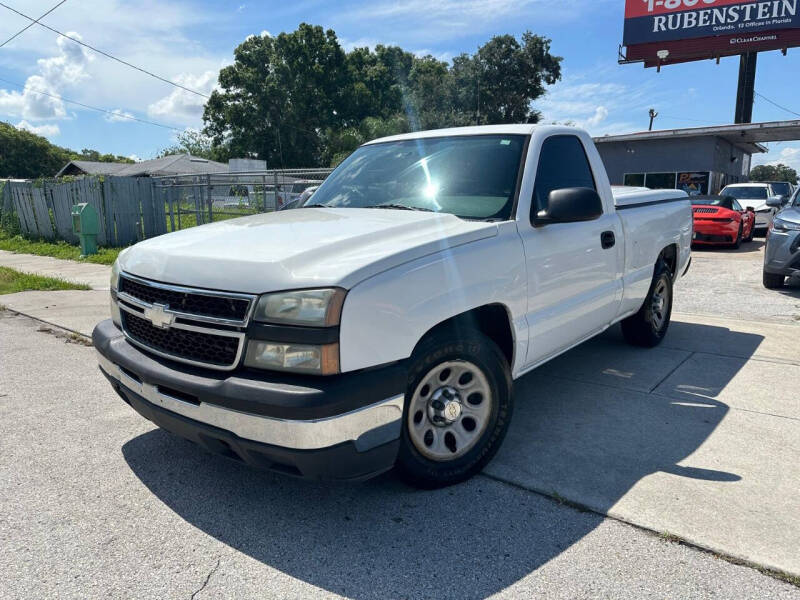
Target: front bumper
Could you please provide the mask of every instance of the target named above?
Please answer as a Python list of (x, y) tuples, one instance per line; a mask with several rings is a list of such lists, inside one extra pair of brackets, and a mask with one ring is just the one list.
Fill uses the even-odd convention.
[(99, 323), (92, 334), (101, 370), (121, 397), (138, 412), (159, 426), (210, 450), (262, 468), (314, 479), (364, 479), (389, 469), (393, 466), (398, 450), (404, 399), (406, 371), (403, 364), (333, 377), (298, 376), (263, 372), (221, 373), (186, 366), (153, 356), (129, 344), (119, 329), (110, 320)]
[(755, 212), (755, 220), (754, 229), (767, 229), (772, 222), (774, 215), (774, 211), (770, 210), (766, 210), (764, 211), (759, 211)]
[(783, 232), (772, 229), (769, 233), (766, 244), (764, 262), (764, 271), (772, 274), (790, 276), (800, 276), (800, 231), (793, 231)]

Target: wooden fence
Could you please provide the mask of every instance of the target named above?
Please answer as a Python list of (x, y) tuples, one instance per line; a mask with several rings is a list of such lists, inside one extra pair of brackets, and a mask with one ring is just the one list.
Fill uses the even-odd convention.
[(156, 236), (167, 232), (167, 225), (164, 192), (149, 178), (119, 177), (107, 176), (103, 178), (86, 177), (70, 182), (7, 182), (0, 199), (0, 210), (6, 215), (11, 209), (16, 215), (20, 231), (24, 236), (52, 240), (60, 239), (73, 243), (78, 241), (72, 230), (71, 210), (73, 205), (84, 202), (93, 206), (97, 212), (99, 221), (98, 244), (102, 246), (126, 246), (143, 239)]

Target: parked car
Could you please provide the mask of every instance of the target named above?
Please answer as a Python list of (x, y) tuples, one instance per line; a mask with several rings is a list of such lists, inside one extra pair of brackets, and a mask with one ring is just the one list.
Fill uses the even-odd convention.
[[(800, 276), (800, 193), (796, 192), (791, 203), (775, 215), (767, 235), (763, 271), (763, 285), (767, 288), (774, 289), (783, 287), (786, 277), (795, 277)], [(771, 199), (770, 203), (775, 208), (779, 207), (777, 199)]]
[(773, 193), (781, 198), (783, 205), (786, 205), (792, 198), (794, 191), (794, 187), (791, 183), (783, 181), (770, 181), (769, 183), (772, 189)]
[(98, 324), (92, 335), (102, 371), (125, 402), (152, 422), (207, 449), (260, 467), (307, 478), (363, 479), (395, 467), (406, 480), (425, 488), (452, 484), (474, 475), (493, 457), (505, 436), (513, 411), (513, 380), (619, 322), (629, 343), (649, 348), (660, 343), (669, 330), (674, 284), (690, 265), (692, 220), (689, 198), (680, 190), (612, 189), (598, 152), (586, 131), (558, 126), (498, 125), (412, 133), (369, 142), (353, 152), (313, 194), (315, 207), (255, 215), (183, 230), (144, 241), (121, 253), (111, 272), (111, 319)]
[(735, 197), (742, 204), (746, 206), (753, 206), (756, 218), (756, 230), (765, 232), (769, 225), (776, 210), (767, 204), (767, 199), (779, 197), (769, 183), (746, 183), (742, 184), (731, 184), (722, 189), (720, 195)]
[(279, 210), (285, 210), (303, 207), (308, 201), (319, 186), (313, 186), (307, 188), (296, 198), (288, 202), (279, 208)]
[(277, 196), (277, 209), (279, 210), (294, 200), (298, 199), (302, 195), (304, 191), (311, 187), (318, 187), (322, 181), (316, 180), (298, 180), (282, 187)]
[(700, 245), (729, 245), (735, 248), (739, 248), (742, 241), (749, 242), (753, 239), (755, 228), (755, 213), (753, 207), (743, 208), (735, 198), (731, 196), (698, 195), (690, 197), (693, 208), (693, 223), (694, 227), (693, 244)]

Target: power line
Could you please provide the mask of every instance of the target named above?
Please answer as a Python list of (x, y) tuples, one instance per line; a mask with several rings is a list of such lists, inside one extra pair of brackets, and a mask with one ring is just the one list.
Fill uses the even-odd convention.
[(176, 87), (205, 98), (209, 98), (209, 95), (205, 94), (182, 85), (139, 67), (88, 44), (78, 39), (68, 35), (22, 13), (0, 1), (1, 6), (31, 21), (36, 24), (49, 30), (72, 41), (90, 49), (108, 58)]
[(117, 112), (85, 104), (77, 101), (71, 100), (59, 95), (31, 88), (10, 80), (0, 78), (0, 81), (14, 86), (24, 91), (26, 90), (38, 94), (60, 100), (60, 101), (79, 106), (88, 109), (107, 114), (117, 118), (125, 119), (134, 121), (180, 132), (184, 131), (178, 128), (155, 122), (139, 118), (132, 115), (121, 112)]
[(61, 1), (39, 17), (39, 18), (30, 23), (25, 27), (3, 42), (0, 47), (2, 47), (23, 33), (35, 24), (39, 23), (40, 20), (52, 12), (68, 0), (61, 0)]
[(796, 116), (800, 117), (800, 114), (785, 107), (780, 105), (759, 93), (755, 91), (755, 95), (758, 96), (764, 100), (780, 109), (785, 111)]

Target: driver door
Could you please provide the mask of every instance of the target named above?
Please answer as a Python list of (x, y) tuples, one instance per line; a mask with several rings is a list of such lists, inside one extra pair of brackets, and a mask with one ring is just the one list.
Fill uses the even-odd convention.
[(544, 140), (537, 170), (531, 207), (531, 226), (520, 229), (526, 256), (529, 287), (528, 308), (529, 341), (526, 366), (533, 365), (557, 354), (605, 328), (616, 316), (622, 296), (621, 266), (623, 258), (624, 241), (620, 220), (616, 214), (607, 210), (598, 218), (589, 221), (533, 225), (533, 217), (546, 206), (549, 193), (553, 190), (578, 187), (598, 189), (582, 140), (572, 135), (555, 135)]

